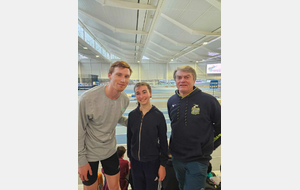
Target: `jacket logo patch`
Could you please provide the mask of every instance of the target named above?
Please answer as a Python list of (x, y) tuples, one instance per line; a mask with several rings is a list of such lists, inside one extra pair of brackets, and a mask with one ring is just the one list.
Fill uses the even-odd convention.
[(198, 105), (194, 104), (194, 105), (191, 110), (191, 114), (195, 115), (200, 114), (200, 109)]

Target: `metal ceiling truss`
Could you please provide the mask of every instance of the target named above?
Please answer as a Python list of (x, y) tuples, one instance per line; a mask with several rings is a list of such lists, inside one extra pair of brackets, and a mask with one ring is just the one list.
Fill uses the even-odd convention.
[(194, 44), (182, 43), (178, 42), (160, 33), (156, 31), (153, 32), (158, 35), (172, 43), (177, 46), (183, 46), (187, 47), (185, 46), (192, 47), (197, 47), (202, 46), (198, 44)]
[(146, 47), (148, 46), (150, 38), (154, 30), (154, 26), (155, 27), (160, 14), (161, 14), (163, 7), (165, 3), (165, 1), (163, 0), (158, 0), (158, 2), (156, 10), (152, 20), (148, 34), (145, 41), (145, 45), (142, 51), (142, 53), (140, 57), (138, 59), (139, 63), (141, 63), (142, 57), (142, 55), (144, 55)]
[(149, 42), (162, 49), (170, 53), (178, 53), (181, 51), (173, 51), (163, 47), (164, 46), (159, 45), (156, 43), (150, 40)]
[(93, 52), (95, 57), (92, 59), (96, 59), (96, 55), (102, 56), (101, 57), (102, 59), (109, 63), (111, 63), (111, 61), (109, 60), (100, 53), (97, 51), (80, 37), (78, 35), (78, 41), (82, 46), (86, 47), (91, 51)]
[(147, 52), (145, 52), (145, 55), (149, 58), (155, 60), (157, 62), (165, 62), (169, 60), (170, 59), (162, 59), (155, 57)]
[(115, 0), (94, 0), (104, 6), (109, 6), (121, 8), (137, 10), (156, 10), (157, 8), (156, 6), (145, 4), (129, 2), (125, 1)]
[(138, 30), (133, 30), (121, 28), (117, 28), (106, 23), (105, 22), (98, 19), (79, 9), (78, 8), (78, 12), (90, 18), (99, 24), (100, 24), (113, 31), (114, 32), (122, 33), (133, 34), (139, 34), (146, 35), (149, 33), (144, 31)]
[(174, 19), (173, 19), (166, 15), (162, 13), (161, 12), (161, 16), (172, 23), (184, 30), (191, 34), (192, 35), (202, 35), (209, 36), (207, 35), (212, 36), (220, 36), (221, 34), (220, 32), (216, 33), (204, 31), (194, 30), (180, 23)]
[(218, 9), (221, 10), (221, 0), (206, 0), (206, 1)]
[(172, 57), (172, 55), (168, 56), (163, 55), (148, 47), (147, 50), (149, 50), (158, 55), (161, 57), (166, 57), (167, 58)]
[(128, 59), (133, 60), (137, 57), (135, 56), (133, 56), (125, 55), (115, 50), (111, 49), (110, 51), (115, 55), (119, 57), (120, 58), (124, 58)]
[[(203, 43), (202, 43), (197, 47), (188, 47), (186, 48), (182, 51), (174, 55), (174, 58), (178, 58), (184, 55), (194, 51), (199, 48), (204, 47)], [(221, 38), (221, 36), (220, 36), (218, 37), (217, 37), (213, 39), (208, 42), (207, 43), (206, 45), (215, 41)], [(198, 41), (202, 41), (205, 39), (201, 39)]]
[[(183, 13), (180, 14), (176, 20), (162, 13), (165, 2), (165, 0), (158, 0), (157, 6), (152, 5), (119, 0), (94, 0), (104, 6), (108, 6), (121, 8), (135, 10), (144, 10), (143, 15), (143, 24), (139, 26), (139, 31), (138, 27), (134, 30), (122, 28), (117, 28), (79, 9), (78, 12), (116, 33), (136, 34), (135, 43), (126, 42), (118, 40), (106, 34), (91, 26), (87, 26), (105, 38), (109, 40), (101, 39), (94, 37), (104, 43), (111, 53), (119, 57), (138, 61), (140, 64), (144, 54), (148, 57), (156, 62), (169, 62), (171, 58), (184, 62), (180, 59), (192, 59), (187, 56), (190, 53), (206, 60), (213, 59), (220, 59), (220, 55), (212, 56), (201, 56), (194, 52), (197, 49), (202, 47), (209, 52), (214, 52), (208, 48), (204, 47), (203, 42), (211, 43), (221, 38), (221, 26), (213, 31), (207, 31), (195, 30), (177, 21)], [(172, 39), (169, 37), (155, 30), (154, 29), (160, 16), (180, 28), (192, 35), (204, 35), (194, 43), (182, 43)], [(179, 51), (170, 50), (150, 40), (153, 33), (159, 36), (177, 46), (183, 46), (186, 47)], [(215, 7), (221, 11), (221, 4), (220, 0), (205, 0), (213, 6), (211, 6), (193, 22), (190, 26), (206, 14), (212, 7)], [(173, 55), (164, 55), (146, 46), (150, 43)], [(131, 46), (135, 46), (135, 51), (129, 50), (125, 50), (108, 42), (110, 40), (121, 45)], [(159, 59), (148, 52), (148, 50), (154, 53), (160, 57)], [(191, 0), (185, 5), (184, 12), (192, 1)], [(139, 19), (137, 19), (137, 27), (139, 23)], [(137, 16), (139, 16), (140, 12), (139, 11)]]
[(136, 46), (144, 46), (144, 44), (138, 43), (133, 43), (120, 41), (102, 32), (97, 29), (94, 28), (90, 26), (85, 25), (87, 26), (87, 27), (92, 29), (98, 33), (115, 42), (121, 45), (125, 45)]
[[(104, 42), (102, 43), (106, 45), (106, 47), (110, 48), (108, 49), (113, 49), (114, 48), (123, 53), (128, 53), (126, 54), (131, 53), (140, 53), (140, 51), (136, 51), (123, 49), (116, 46), (110, 43), (103, 40), (100, 41)], [(110, 46), (112, 47), (109, 47)]]

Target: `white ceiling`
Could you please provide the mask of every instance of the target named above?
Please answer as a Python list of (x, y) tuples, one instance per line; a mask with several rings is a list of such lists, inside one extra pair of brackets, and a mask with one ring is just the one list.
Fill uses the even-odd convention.
[[(79, 22), (85, 26), (109, 52), (129, 63), (141, 62), (143, 55), (158, 63), (168, 63), (172, 58), (174, 62), (185, 62), (208, 61), (221, 62), (221, 0), (78, 0), (78, 16)], [(101, 57), (95, 58), (97, 52), (90, 46), (87, 51), (81, 47), (88, 46), (79, 36), (78, 41), (78, 52), (83, 55), (101, 61), (109, 61)], [(204, 41), (208, 44), (203, 45)]]

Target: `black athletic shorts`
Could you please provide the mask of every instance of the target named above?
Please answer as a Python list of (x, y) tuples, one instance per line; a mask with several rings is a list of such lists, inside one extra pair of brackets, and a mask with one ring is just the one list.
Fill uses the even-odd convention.
[[(117, 151), (115, 154), (108, 158), (104, 160), (101, 160), (101, 163), (105, 174), (108, 175), (115, 175), (120, 171), (119, 160), (117, 153)], [(92, 176), (91, 176), (88, 171), (87, 178), (90, 180), (86, 181), (82, 181), (83, 184), (87, 186), (89, 186), (95, 183), (96, 179), (97, 181), (98, 173), (99, 161), (95, 161), (97, 162), (89, 162), (90, 166), (92, 170)]]

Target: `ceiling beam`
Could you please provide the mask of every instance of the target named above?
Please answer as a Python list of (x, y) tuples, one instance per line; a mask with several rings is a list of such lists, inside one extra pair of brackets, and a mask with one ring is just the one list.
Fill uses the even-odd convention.
[(136, 10), (142, 9), (145, 10), (156, 10), (157, 7), (152, 5), (136, 3), (126, 1), (116, 0), (96, 0), (96, 1), (104, 6), (109, 6), (121, 8)]
[(120, 41), (102, 32), (97, 29), (94, 28), (90, 26), (87, 27), (90, 28), (94, 30), (107, 38), (121, 45), (125, 45), (138, 46), (142, 46), (143, 48), (144, 44), (137, 43), (133, 43)]
[(103, 21), (96, 18), (83, 11), (79, 9), (78, 8), (78, 12), (88, 17), (96, 22), (101, 25), (113, 31), (114, 32), (120, 33), (135, 34), (147, 35), (149, 33), (144, 31), (138, 30), (133, 30), (121, 28), (117, 28), (108, 24), (109, 23), (103, 22)]
[(184, 30), (193, 35), (204, 35), (206, 36), (211, 35), (209, 36), (214, 35), (219, 36), (222, 34), (220, 33), (214, 33), (205, 31), (195, 30), (192, 29), (182, 24), (174, 19), (173, 19), (166, 15), (162, 13), (161, 12), (161, 16), (172, 23)]
[[(200, 59), (204, 59), (208, 56), (203, 56), (198, 54), (193, 51), (190, 51), (190, 52), (186, 54), (190, 54), (189, 53), (194, 55), (197, 56), (197, 60), (199, 58)], [(185, 55), (184, 54), (184, 56), (185, 56)]]
[(198, 61), (202, 59), (206, 59), (210, 57), (206, 56), (197, 56), (196, 58), (188, 56), (191, 54), (189, 53), (183, 55), (180, 57), (185, 58), (189, 60), (197, 60), (195, 61), (199, 60)]
[[(102, 39), (101, 38), (101, 42), (111, 49), (113, 48), (118, 49), (114, 51), (118, 51), (117, 50), (123, 53), (128, 53), (126, 54), (131, 53), (142, 53), (140, 51), (126, 50), (118, 47)], [(110, 46), (112, 47), (109, 47)]]
[(134, 60), (136, 57), (137, 56), (133, 56), (125, 55), (117, 51), (113, 50), (112, 51), (111, 49), (112, 53), (115, 53), (113, 54), (121, 58), (132, 59)]
[(161, 57), (165, 57), (168, 58), (172, 56), (172, 55), (167, 56), (163, 55), (148, 47), (147, 50), (149, 50), (158, 55)]
[(181, 60), (181, 58), (177, 58), (176, 61), (183, 62), (185, 61)]
[(168, 59), (161, 59), (157, 58), (146, 52), (145, 53), (146, 57), (151, 58), (149, 59), (153, 59), (158, 62), (168, 62)]
[[(183, 50), (180, 52), (174, 55), (174, 58), (178, 58), (184, 55), (194, 51), (199, 48), (203, 47), (205, 46), (201, 43), (198, 44), (201, 44), (197, 47), (188, 47)], [(217, 40), (221, 39), (221, 36), (218, 37), (213, 39), (208, 42), (207, 44), (209, 44)], [(202, 40), (203, 40), (205, 39), (201, 39), (199, 42)]]
[(149, 43), (150, 38), (153, 32), (157, 22), (160, 14), (161, 14), (165, 1), (163, 0), (159, 0), (157, 6), (157, 8), (153, 17), (149, 30), (149, 32), (145, 41), (145, 45), (142, 52), (141, 57), (139, 57), (139, 60), (141, 64), (142, 57), (144, 54), (146, 48)]
[(155, 61), (159, 61), (157, 58), (153, 57), (151, 56), (153, 55), (148, 54), (148, 56), (146, 52), (145, 55), (145, 56), (149, 58), (150, 59), (154, 60)]
[(80, 39), (82, 38), (78, 36), (78, 43), (79, 43), (83, 46), (88, 48), (93, 54), (94, 52), (95, 57), (96, 55), (100, 55), (105, 61), (106, 59), (106, 62), (110, 63), (112, 62), (101, 54), (101, 53), (94, 49), (95, 48), (91, 46), (86, 42), (82, 39)]
[(212, 50), (204, 46), (202, 48), (208, 51), (208, 52), (212, 52)]
[(160, 45), (159, 45), (156, 43), (150, 40), (149, 42), (162, 49), (168, 52), (173, 53), (179, 53), (179, 51), (173, 51), (163, 47)]
[(221, 1), (219, 0), (206, 0), (206, 1), (218, 9), (221, 10)]
[(178, 42), (160, 33), (156, 31), (153, 32), (160, 36), (169, 41), (177, 46), (182, 46), (195, 47), (199, 47), (203, 44), (200, 45), (198, 44), (194, 44), (182, 43)]
[(221, 59), (219, 57), (221, 56), (219, 55), (215, 55), (217, 56), (209, 57), (205, 60), (216, 59)]

